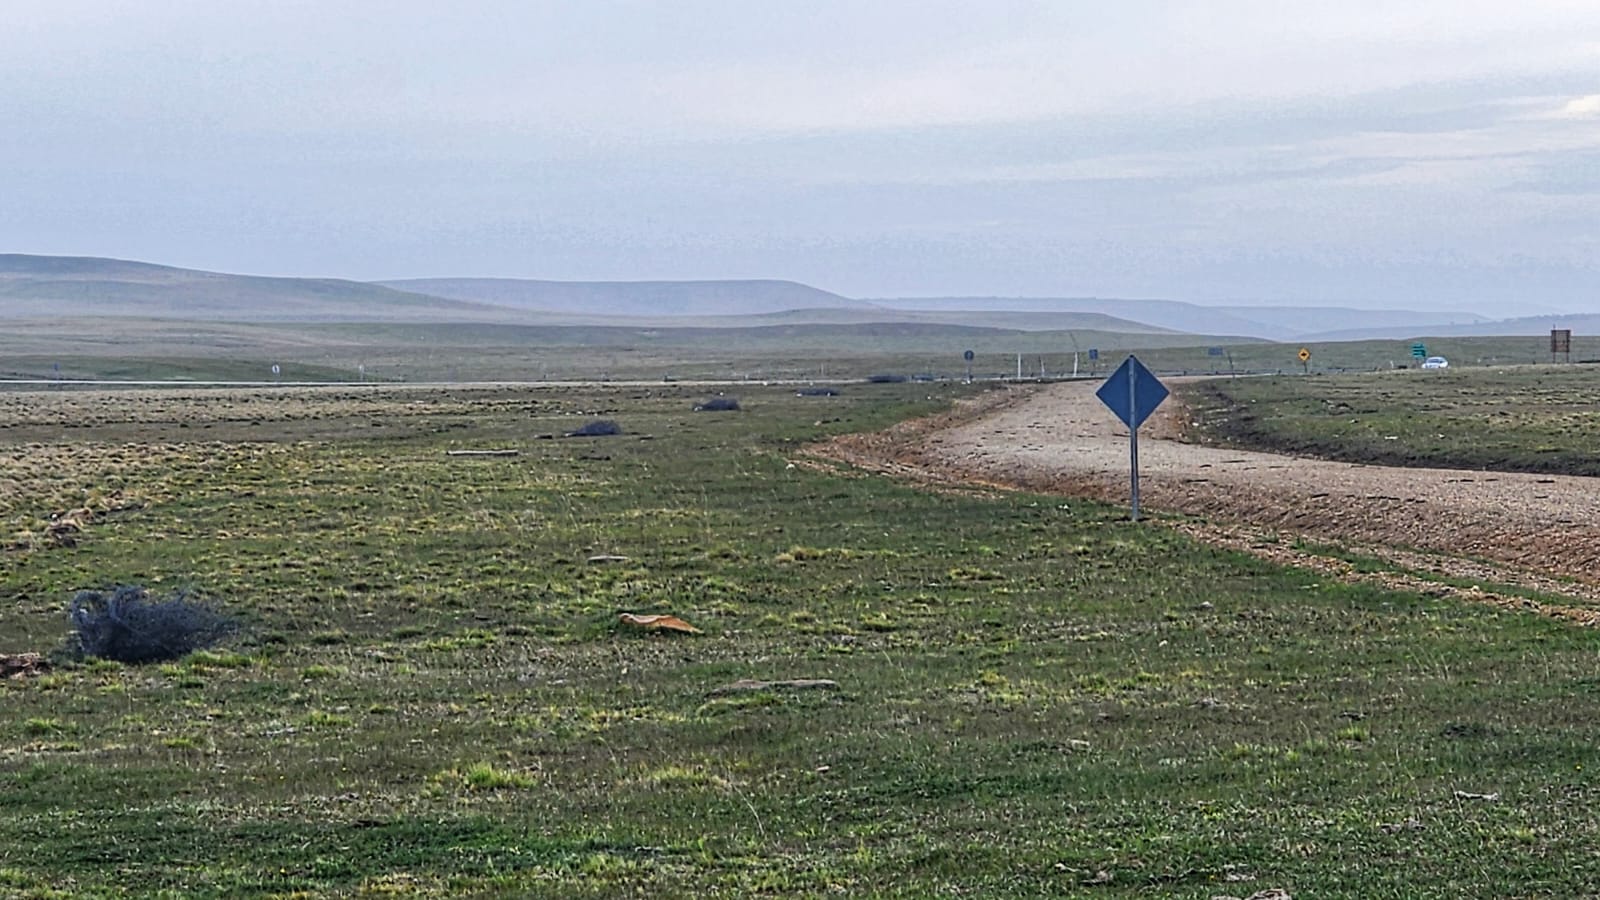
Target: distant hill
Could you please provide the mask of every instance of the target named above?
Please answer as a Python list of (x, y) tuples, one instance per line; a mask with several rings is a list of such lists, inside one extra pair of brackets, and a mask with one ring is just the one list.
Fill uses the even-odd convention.
[(581, 324), (624, 325), (665, 328), (747, 328), (769, 326), (918, 325), (992, 329), (1022, 332), (1053, 331), (1067, 333), (1079, 331), (1115, 332), (1128, 334), (1171, 335), (1187, 334), (1097, 313), (992, 311), (988, 310), (942, 311), (899, 310), (868, 307), (859, 309), (805, 309), (741, 316), (703, 316), (606, 318), (590, 317)]
[(280, 278), (224, 274), (113, 259), (0, 254), (0, 318), (118, 317), (169, 318), (203, 321), (480, 321), (506, 317), (504, 309), (415, 294), (364, 283), (334, 279)]
[(1375, 339), (1399, 337), (1436, 327), (1441, 324), (1472, 326), (1492, 322), (1486, 317), (1462, 311), (1380, 310), (1336, 307), (1242, 306), (1222, 306), (1213, 308), (1223, 313), (1258, 322), (1264, 330), (1256, 334), (1277, 334), (1279, 340), (1319, 340), (1329, 332), (1349, 329), (1353, 323), (1359, 323)]
[(577, 282), (495, 278), (427, 278), (381, 281), (374, 284), (400, 290), (459, 300), (491, 304), (524, 310), (629, 317), (677, 316), (723, 316), (771, 313), (803, 309), (869, 309), (871, 305), (792, 281), (764, 280)]
[(985, 309), (1026, 312), (1037, 315), (1049, 313), (1089, 313), (1106, 315), (1160, 329), (1202, 334), (1247, 336), (1259, 339), (1285, 341), (1305, 339), (1334, 328), (1347, 327), (1354, 323), (1383, 332), (1421, 327), (1442, 321), (1478, 324), (1489, 320), (1469, 313), (1433, 312), (1406, 310), (1369, 310), (1335, 307), (1255, 306), (1234, 305), (1210, 306), (1180, 301), (1097, 298), (942, 297), (875, 299), (871, 303), (898, 309), (939, 310)]
[(1076, 332), (1171, 334), (1175, 332), (1098, 313), (971, 310), (931, 311), (888, 309), (789, 281), (561, 282), (508, 279), (417, 279), (377, 284), (342, 280), (234, 275), (116, 259), (0, 254), (0, 319), (122, 318), (203, 322), (308, 323), (495, 323), (538, 327), (693, 328), (758, 328), (766, 326), (852, 326), (889, 325), (1063, 332), (1070, 341)]
[(1240, 340), (1323, 341), (1408, 338), (1418, 336), (1532, 335), (1568, 326), (1580, 333), (1600, 333), (1600, 316), (1539, 316), (1495, 322), (1473, 314), (1283, 306), (1207, 306), (1179, 301), (1071, 298), (936, 297), (857, 300), (795, 282), (776, 280), (577, 282), (487, 278), (429, 278), (370, 283), (333, 279), (245, 276), (102, 258), (0, 254), (0, 319), (104, 318), (261, 323), (444, 323), (627, 329), (740, 329), (811, 326), (821, 329), (897, 326), (895, 341), (917, 331), (908, 326), (1056, 334), (1069, 345), (1106, 340), (1090, 334), (1169, 335), (1222, 343)]
[(1104, 315), (1140, 324), (1146, 328), (1202, 334), (1246, 335), (1254, 337), (1272, 337), (1259, 322), (1187, 302), (1159, 300), (1131, 300), (1100, 298), (1032, 298), (962, 296), (956, 297), (876, 298), (868, 301), (876, 305), (897, 309), (930, 311), (991, 310), (1039, 315), (1068, 313)]
[(1485, 320), (1469, 323), (1444, 323), (1436, 322), (1407, 330), (1360, 328), (1333, 331), (1317, 337), (1323, 340), (1336, 341), (1382, 339), (1406, 339), (1418, 337), (1527, 336), (1547, 335), (1551, 329), (1571, 329), (1575, 336), (1592, 336), (1600, 334), (1600, 314), (1556, 314), (1497, 320)]

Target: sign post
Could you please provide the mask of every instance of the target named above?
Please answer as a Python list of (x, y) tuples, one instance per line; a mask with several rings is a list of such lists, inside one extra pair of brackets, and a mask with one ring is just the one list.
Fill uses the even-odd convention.
[(1129, 428), (1131, 497), (1131, 520), (1139, 520), (1139, 480), (1137, 435), (1139, 427), (1167, 397), (1169, 392), (1165, 385), (1131, 354), (1097, 391), (1097, 396)]
[(1419, 341), (1412, 344), (1410, 348), (1410, 352), (1412, 357), (1417, 360), (1424, 360), (1427, 355), (1427, 349), (1425, 344)]
[(973, 380), (972, 375), (972, 363), (975, 357), (974, 350), (968, 349), (964, 351), (963, 357), (966, 363), (966, 383), (970, 384)]
[(1571, 329), (1552, 329), (1550, 339), (1551, 356), (1553, 364), (1558, 354), (1565, 356), (1568, 363), (1570, 363)]
[(1303, 347), (1297, 352), (1297, 357), (1302, 364), (1304, 374), (1309, 374), (1309, 362), (1311, 358), (1311, 351), (1307, 348)]

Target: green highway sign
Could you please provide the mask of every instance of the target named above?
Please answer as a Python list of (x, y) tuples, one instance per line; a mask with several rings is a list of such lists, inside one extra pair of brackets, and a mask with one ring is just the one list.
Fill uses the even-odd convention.
[(1427, 353), (1426, 345), (1420, 341), (1412, 344), (1410, 348), (1411, 356), (1418, 359), (1422, 359), (1426, 357)]

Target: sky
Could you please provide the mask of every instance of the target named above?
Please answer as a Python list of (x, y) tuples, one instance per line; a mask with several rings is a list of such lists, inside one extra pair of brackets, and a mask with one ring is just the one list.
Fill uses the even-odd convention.
[(851, 296), (1138, 297), (1213, 302), (1468, 310), (1499, 316), (1600, 310), (1600, 4), (1591, 0), (1058, 0), (1051, 2), (904, 0), (573, 0), (569, 2), (362, 0), (5, 0), (0, 22), (0, 252), (106, 256), (230, 272), (362, 279), (473, 276), (590, 280), (783, 277)]

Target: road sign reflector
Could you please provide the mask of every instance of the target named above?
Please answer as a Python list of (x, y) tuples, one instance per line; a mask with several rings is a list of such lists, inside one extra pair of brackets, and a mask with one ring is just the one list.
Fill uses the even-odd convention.
[(1139, 517), (1139, 493), (1137, 433), (1140, 426), (1168, 395), (1168, 388), (1131, 354), (1097, 391), (1097, 396), (1129, 429), (1131, 492), (1131, 519), (1137, 521)]
[(1165, 400), (1169, 392), (1163, 383), (1135, 357), (1129, 356), (1125, 362), (1112, 374), (1097, 392), (1097, 395), (1128, 428), (1135, 429)]

